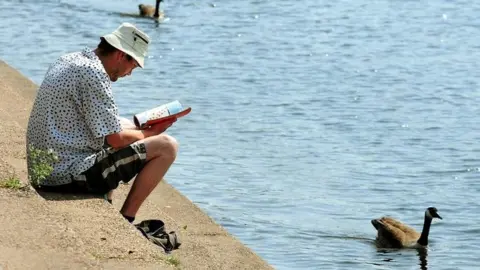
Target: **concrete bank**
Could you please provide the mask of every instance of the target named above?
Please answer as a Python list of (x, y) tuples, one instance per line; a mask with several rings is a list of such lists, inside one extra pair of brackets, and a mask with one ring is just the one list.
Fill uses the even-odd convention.
[[(148, 242), (133, 226), (129, 224), (119, 215), (118, 211), (128, 191), (129, 186), (121, 186), (115, 194), (113, 206), (100, 199), (54, 194), (40, 194), (33, 190), (20, 190), (0, 188), (0, 269), (172, 269), (273, 269), (268, 264), (217, 224), (188, 199), (163, 180), (140, 210), (136, 221), (153, 218), (163, 220), (166, 224), (166, 229), (177, 231), (182, 241), (182, 246), (171, 254), (166, 254), (156, 246)], [(0, 60), (0, 150), (0, 182), (12, 176), (18, 177), (22, 182), (27, 183), (27, 173), (25, 155), (25, 135), (28, 118), (37, 87), (34, 83)]]

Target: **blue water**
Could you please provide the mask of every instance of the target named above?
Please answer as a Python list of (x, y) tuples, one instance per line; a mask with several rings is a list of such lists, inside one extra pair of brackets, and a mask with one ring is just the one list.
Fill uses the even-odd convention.
[[(132, 22), (149, 34), (153, 40), (145, 70), (135, 70), (132, 76), (115, 83), (114, 90), (122, 115), (127, 117), (151, 107), (177, 99), (192, 107), (192, 113), (178, 121), (168, 132), (182, 143), (178, 159), (165, 178), (269, 263), (279, 269), (473, 269), (480, 254), (477, 239), (480, 233), (479, 173), (480, 169), (480, 92), (477, 75), (480, 69), (480, 3), (472, 1), (404, 1), (390, 0), (292, 1), (226, 0), (215, 2), (167, 0), (162, 6), (168, 19), (158, 25), (147, 19), (121, 16), (121, 13), (135, 13), (140, 1), (126, 0), (45, 0), (1, 0), (0, 5), (0, 57), (39, 84), (49, 64), (61, 54), (96, 46), (99, 36), (110, 32), (122, 22)], [(396, 217), (421, 230), (424, 209), (435, 205), (444, 219), (433, 223), (428, 254), (421, 254), (414, 250), (384, 252), (371, 245), (376, 233), (369, 220), (386, 214)]]

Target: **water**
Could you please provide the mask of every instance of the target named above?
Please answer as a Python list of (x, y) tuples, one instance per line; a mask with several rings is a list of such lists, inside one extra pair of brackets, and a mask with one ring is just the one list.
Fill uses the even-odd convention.
[[(99, 35), (109, 33), (124, 21), (135, 23), (154, 39), (145, 70), (136, 70), (132, 76), (115, 83), (114, 90), (123, 116), (130, 117), (137, 112), (177, 99), (193, 108), (192, 113), (178, 121), (170, 131), (182, 144), (177, 162), (166, 176), (173, 185), (277, 269), (473, 269), (480, 252), (476, 240), (480, 232), (479, 201), (480, 142), (478, 73), (479, 67), (480, 4), (473, 1), (397, 1), (393, 0), (293, 1), (225, 0), (218, 3), (168, 0), (162, 5), (169, 20), (159, 25), (145, 19), (120, 16), (120, 13), (135, 13), (139, 1), (49, 0), (40, 2), (31, 0), (1, 0), (0, 5), (0, 57), (39, 84), (49, 64), (61, 54), (97, 45)], [(376, 233), (369, 220), (388, 213), (421, 230), (424, 209), (435, 205), (444, 219), (433, 223), (430, 247), (426, 255), (413, 250), (389, 251), (378, 250), (371, 244)]]

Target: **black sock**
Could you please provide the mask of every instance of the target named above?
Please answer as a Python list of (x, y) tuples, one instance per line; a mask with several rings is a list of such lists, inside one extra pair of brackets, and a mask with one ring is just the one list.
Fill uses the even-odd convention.
[(135, 217), (133, 217), (127, 216), (122, 214), (122, 216), (126, 219), (131, 223), (133, 223), (133, 222), (135, 219)]

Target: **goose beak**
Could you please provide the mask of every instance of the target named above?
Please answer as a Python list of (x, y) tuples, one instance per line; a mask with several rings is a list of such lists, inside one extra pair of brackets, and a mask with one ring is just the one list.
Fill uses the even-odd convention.
[(441, 216), (437, 214), (436, 217), (442, 220), (442, 217)]

